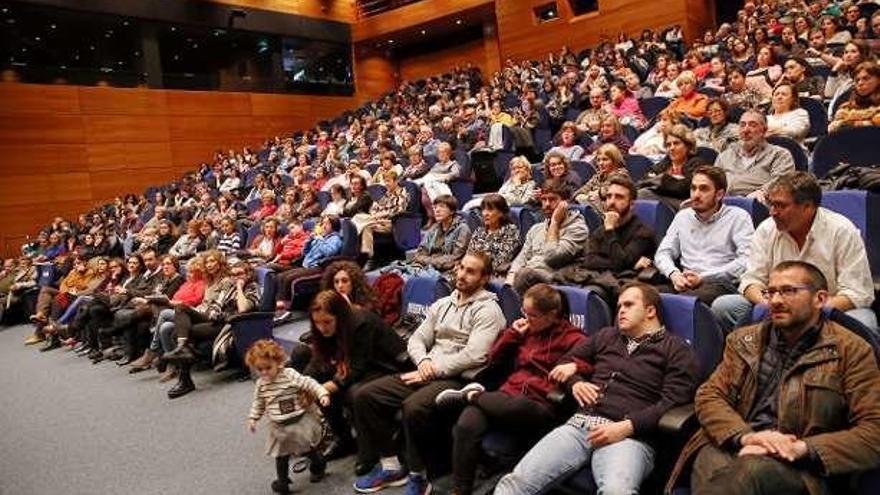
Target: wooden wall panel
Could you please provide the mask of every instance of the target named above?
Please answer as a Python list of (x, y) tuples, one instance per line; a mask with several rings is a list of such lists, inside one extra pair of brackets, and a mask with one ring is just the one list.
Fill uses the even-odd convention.
[(73, 216), (127, 192), (139, 193), (149, 186), (168, 182), (210, 160), (217, 149), (239, 148), (245, 145), (257, 147), (269, 136), (288, 134), (313, 125), (317, 121), (335, 116), (357, 105), (358, 97), (319, 97), (303, 95), (286, 95), (33, 85), (0, 83), (0, 156), (4, 157), (0, 170), (0, 247), (5, 253), (16, 252), (22, 240), (57, 215)]
[[(352, 26), (352, 40), (357, 42), (381, 36), (414, 26), (440, 19), (462, 12), (492, 5), (494, 0), (423, 0), (418, 2), (361, 20)], [(497, 0), (497, 3), (523, 3), (523, 0)]]
[(484, 40), (480, 39), (442, 50), (400, 60), (399, 65), (400, 77), (404, 80), (416, 80), (446, 72), (455, 66), (469, 62), (480, 69), (483, 74), (491, 73), (484, 42)]
[(352, 23), (356, 21), (356, 13), (355, 0), (201, 0), (222, 4), (273, 11), (310, 17)]
[(396, 64), (385, 52), (370, 52), (364, 48), (358, 48), (355, 57), (355, 72), (359, 99), (362, 103), (376, 99), (392, 90), (397, 84), (399, 76)]
[(560, 18), (548, 23), (538, 24), (533, 13), (533, 7), (545, 4), (548, 0), (523, 0), (519, 1), (496, 1), (496, 14), (499, 42), (502, 59), (511, 58), (518, 59), (542, 57), (551, 51), (558, 50), (562, 44), (567, 44), (573, 48), (580, 48), (596, 44), (603, 38), (612, 39), (621, 31), (631, 35), (637, 35), (645, 28), (664, 28), (675, 24), (688, 25), (688, 10), (710, 4), (711, 0), (664, 0), (661, 5), (656, 2), (647, 0), (599, 0), (599, 12), (575, 17), (567, 0), (558, 0)]

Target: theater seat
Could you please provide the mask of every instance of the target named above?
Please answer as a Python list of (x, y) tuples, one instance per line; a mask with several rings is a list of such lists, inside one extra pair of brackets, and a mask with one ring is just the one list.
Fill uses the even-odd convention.
[(653, 163), (650, 159), (645, 156), (637, 154), (629, 154), (625, 156), (626, 166), (632, 181), (637, 182), (644, 178)]
[(848, 218), (859, 230), (865, 245), (873, 277), (880, 277), (880, 195), (860, 190), (842, 190), (840, 191), (831, 191), (823, 193), (822, 206)]
[(428, 307), (436, 301), (436, 289), (439, 278), (434, 277), (427, 277), (419, 276), (409, 278), (404, 285), (402, 293), (402, 314), (409, 313), (423, 315), (427, 314)]
[(237, 355), (243, 364), (245, 354), (252, 344), (261, 339), (273, 339), (273, 331), (272, 333), (276, 291), (275, 272), (265, 267), (256, 267), (255, 272), (261, 293), (259, 307), (253, 312), (234, 316), (228, 321), (232, 325), (233, 343)]
[(797, 171), (807, 171), (809, 167), (809, 161), (803, 148), (800, 144), (789, 138), (781, 136), (771, 136), (766, 139), (771, 144), (782, 147), (788, 150), (792, 157)]
[(661, 111), (669, 105), (671, 101), (669, 98), (661, 97), (653, 97), (649, 98), (646, 98), (639, 101), (639, 105), (643, 113), (648, 121), (653, 121)]
[(812, 171), (818, 178), (824, 178), (830, 170), (845, 162), (857, 166), (869, 166), (877, 163), (877, 144), (880, 140), (880, 127), (859, 127), (839, 130), (820, 139), (817, 143), (813, 153)]
[(585, 183), (595, 174), (595, 170), (593, 166), (589, 162), (581, 160), (571, 161), (571, 167), (574, 172), (580, 177), (582, 186)]
[(748, 212), (752, 219), (754, 227), (758, 227), (765, 219), (769, 217), (769, 212), (766, 206), (757, 199), (738, 196), (725, 196), (722, 201), (726, 205), (738, 207)]
[(654, 231), (658, 245), (662, 240), (676, 213), (670, 207), (663, 203), (655, 200), (636, 200), (634, 206), (634, 214), (644, 223)]
[(580, 287), (572, 286), (553, 286), (558, 290), (562, 292), (566, 297), (569, 308), (570, 320), (573, 325), (580, 328), (587, 334), (592, 334), (603, 328), (609, 326), (612, 322), (609, 308), (603, 299), (594, 291)]
[(580, 212), (583, 217), (590, 231), (601, 228), (603, 224), (603, 220), (600, 214), (594, 209), (590, 205), (573, 204), (569, 204), (569, 210)]

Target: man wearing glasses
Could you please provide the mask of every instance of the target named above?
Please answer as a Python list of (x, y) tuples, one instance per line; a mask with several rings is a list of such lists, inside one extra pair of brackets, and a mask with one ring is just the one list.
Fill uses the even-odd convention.
[(695, 401), (696, 413), (702, 427), (686, 445), (673, 472), (668, 489), (686, 483), (685, 470), (690, 467), (691, 493), (716, 495), (846, 493), (850, 475), (880, 466), (880, 371), (871, 345), (861, 337), (823, 316), (822, 308), (830, 303), (829, 284), (819, 267), (798, 260), (779, 263), (770, 273), (768, 283), (758, 291), (770, 310), (770, 320), (739, 329), (728, 337), (722, 360), (711, 376), (698, 390)]
[(813, 176), (805, 172), (796, 172), (776, 178), (768, 187), (767, 201), (771, 217), (763, 222), (755, 231), (745, 274), (741, 278), (738, 294), (720, 296), (711, 307), (725, 332), (730, 332), (742, 318), (750, 312), (753, 305), (764, 302), (761, 291), (766, 288), (772, 268), (783, 261), (796, 260), (808, 262), (816, 266), (827, 278), (829, 296), (824, 304), (845, 312), (876, 332), (877, 328), (877, 317), (870, 308), (874, 298), (871, 272), (864, 243), (856, 227), (845, 217), (820, 206), (822, 197), (821, 189)]

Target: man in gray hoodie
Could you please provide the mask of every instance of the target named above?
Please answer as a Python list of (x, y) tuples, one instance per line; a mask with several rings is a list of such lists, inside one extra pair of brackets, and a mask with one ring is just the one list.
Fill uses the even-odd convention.
[(545, 221), (535, 225), (528, 231), (522, 248), (512, 263), (505, 282), (513, 286), (514, 290), (522, 296), (530, 287), (539, 283), (552, 283), (555, 271), (580, 259), (586, 252), (589, 230), (583, 217), (579, 212), (568, 210), (568, 200), (571, 194), (570, 189), (560, 180), (551, 177), (542, 185), (540, 199)]
[[(354, 489), (361, 493), (371, 493), (390, 486), (398, 486), (409, 483), (407, 493), (423, 495), (431, 491), (420, 451), (432, 443), (429, 439), (438, 434), (444, 422), (434, 419), (435, 396), (447, 389), (459, 388), (467, 381), (472, 381), (477, 372), (485, 366), (492, 344), (505, 325), (505, 319), (494, 294), (485, 289), (492, 272), (492, 259), (484, 253), (475, 252), (465, 255), (457, 268), (454, 293), (433, 303), (428, 310), (426, 318), (408, 341), (408, 355), (417, 368), (411, 372), (379, 378), (361, 386), (353, 397), (354, 418), (358, 436), (358, 460), (361, 465), (375, 465), (371, 471), (355, 480)], [(403, 429), (406, 450), (402, 458), (406, 460), (409, 476), (397, 458), (393, 436), (396, 425), (395, 414), (402, 409)]]

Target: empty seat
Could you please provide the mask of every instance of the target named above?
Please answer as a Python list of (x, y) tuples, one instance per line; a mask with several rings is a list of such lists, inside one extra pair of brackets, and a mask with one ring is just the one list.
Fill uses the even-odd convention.
[(872, 275), (880, 277), (880, 195), (860, 190), (843, 190), (839, 191), (831, 191), (823, 193), (822, 206), (838, 213), (848, 218), (859, 230), (865, 245)]
[(580, 328), (586, 333), (591, 334), (596, 332), (601, 329), (610, 325), (612, 321), (609, 308), (603, 299), (595, 292), (586, 288), (571, 286), (553, 286), (558, 290), (562, 292), (566, 297), (568, 302), (570, 320), (573, 325)]
[(844, 129), (828, 135), (820, 139), (817, 143), (813, 153), (812, 171), (818, 178), (824, 178), (830, 170), (836, 167), (841, 163), (849, 163), (855, 166), (869, 166), (877, 163), (877, 144), (880, 140), (880, 127), (861, 127)]

